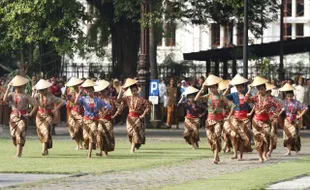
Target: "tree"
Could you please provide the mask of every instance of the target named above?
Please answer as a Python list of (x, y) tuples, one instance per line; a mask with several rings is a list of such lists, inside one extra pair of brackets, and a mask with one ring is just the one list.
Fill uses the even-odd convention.
[[(138, 53), (140, 42), (140, 26), (147, 27), (151, 27), (151, 62), (152, 71), (156, 70), (153, 62), (156, 62), (154, 54), (156, 55), (156, 39), (152, 39), (154, 35), (154, 27), (164, 23), (173, 23), (177, 21), (201, 25), (207, 24), (212, 20), (223, 25), (235, 25), (243, 22), (243, 0), (215, 0), (211, 1), (201, 0), (186, 0), (172, 1), (164, 0), (164, 2), (150, 0), (152, 12), (146, 16), (146, 20), (140, 20), (140, 13), (141, 15), (140, 4), (143, 1), (129, 0), (87, 0), (87, 2), (94, 6), (98, 12), (98, 21), (101, 20), (102, 28), (106, 35), (111, 35), (112, 43), (112, 60), (114, 67), (113, 71), (121, 72), (125, 77), (132, 76), (136, 74), (138, 58)], [(256, 38), (262, 35), (262, 28), (266, 28), (268, 23), (276, 19), (278, 5), (276, 0), (251, 0), (249, 8), (249, 28)], [(113, 73), (115, 77), (116, 72)], [(163, 20), (163, 14), (165, 15)]]
[[(1, 31), (0, 36), (0, 54), (8, 54), (12, 51), (18, 51), (20, 56), (17, 56), (21, 63), (26, 63), (26, 57), (30, 66), (34, 61), (34, 55), (38, 55), (35, 58), (37, 62), (45, 63), (45, 66), (41, 70), (48, 71), (54, 70), (54, 73), (59, 72), (60, 66), (60, 56), (64, 53), (72, 53), (80, 49), (82, 53), (86, 50), (86, 38), (82, 30), (81, 23), (89, 19), (82, 4), (75, 0), (2, 0), (0, 3), (0, 27)], [(54, 62), (57, 64), (48, 64)]]

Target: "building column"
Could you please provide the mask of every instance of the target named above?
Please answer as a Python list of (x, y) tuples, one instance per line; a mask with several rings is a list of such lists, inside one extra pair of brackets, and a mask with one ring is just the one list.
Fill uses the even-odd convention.
[(225, 60), (223, 62), (223, 77), (226, 81), (228, 77), (228, 62), (229, 61)]
[(214, 62), (214, 75), (218, 76), (219, 74), (219, 65), (220, 63), (218, 59), (217, 58)]
[(220, 48), (223, 48), (225, 45), (225, 26), (224, 28), (221, 24), (220, 29)]
[(232, 66), (232, 70), (233, 76), (231, 77), (234, 77), (237, 73), (237, 62), (234, 58)]
[(292, 39), (296, 39), (296, 23), (292, 23)]
[(238, 33), (237, 26), (234, 26), (233, 29), (233, 44), (236, 45), (237, 45), (238, 37), (238, 35), (237, 37)]
[[(296, 8), (297, 8), (296, 4), (296, 0), (292, 0), (292, 17), (296, 17)], [(306, 1), (308, 0), (304, 0)], [(305, 8), (306, 10), (306, 7)]]
[(309, 10), (310, 5), (310, 1), (308, 0), (304, 0), (304, 17), (308, 19), (310, 18), (310, 8)]
[(208, 76), (211, 71), (211, 60), (210, 59), (206, 61), (206, 78)]

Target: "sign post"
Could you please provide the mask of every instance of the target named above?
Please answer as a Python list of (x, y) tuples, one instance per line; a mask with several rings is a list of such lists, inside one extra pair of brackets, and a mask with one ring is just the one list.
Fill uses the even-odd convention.
[(159, 101), (159, 80), (157, 79), (155, 79), (150, 81), (149, 92), (149, 101), (152, 102), (152, 115), (151, 120), (155, 120), (155, 105), (158, 105)]

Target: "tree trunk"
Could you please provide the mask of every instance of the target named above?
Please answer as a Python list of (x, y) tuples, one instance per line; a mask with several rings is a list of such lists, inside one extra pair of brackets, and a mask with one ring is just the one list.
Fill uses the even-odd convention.
[(19, 64), (24, 64), (24, 44), (22, 41), (20, 44), (20, 59), (21, 63)]
[(28, 62), (29, 66), (32, 66), (33, 62), (33, 44), (31, 44), (33, 43), (29, 44), (28, 49)]
[[(158, 77), (157, 60), (157, 48), (155, 28), (154, 24), (152, 24), (149, 31), (149, 37), (150, 43), (149, 41), (150, 57), (150, 61), (151, 75), (151, 79), (157, 79)], [(150, 12), (154, 11), (153, 10), (153, 5), (154, 1), (152, 1), (152, 3), (150, 5)]]
[(139, 23), (133, 23), (128, 20), (122, 19), (116, 23), (112, 23), (111, 27), (112, 39), (112, 55), (114, 62), (114, 66), (115, 66), (113, 75), (120, 78), (135, 77), (137, 72), (138, 58), (138, 53), (140, 42), (140, 27)]

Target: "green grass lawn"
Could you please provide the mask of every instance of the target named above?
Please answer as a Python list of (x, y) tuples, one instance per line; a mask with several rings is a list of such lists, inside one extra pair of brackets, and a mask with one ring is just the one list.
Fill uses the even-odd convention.
[(16, 149), (10, 139), (0, 139), (0, 172), (39, 173), (56, 173), (63, 174), (86, 173), (103, 173), (116, 171), (144, 169), (183, 162), (187, 160), (211, 157), (211, 153), (206, 142), (202, 143), (201, 149), (196, 150), (192, 150), (190, 146), (183, 141), (164, 141), (148, 139), (146, 144), (139, 150), (135, 154), (131, 154), (129, 150), (130, 146), (130, 142), (123, 140), (118, 140), (116, 143), (116, 150), (110, 153), (109, 157), (98, 157), (95, 155), (96, 151), (93, 151), (93, 156), (91, 160), (87, 160), (87, 150), (75, 150), (75, 143), (70, 140), (54, 140), (53, 143), (54, 148), (49, 151), (49, 155), (45, 157), (41, 157), (41, 144), (39, 140), (33, 139), (27, 140), (23, 152), (23, 156), (21, 159), (15, 158), (15, 153)]
[(253, 169), (233, 174), (228, 174), (215, 177), (207, 179), (203, 179), (189, 182), (184, 184), (170, 185), (163, 187), (162, 190), (184, 190), (190, 189), (201, 190), (210, 189), (214, 190), (219, 189), (241, 190), (256, 189), (263, 189), (270, 184), (280, 181), (284, 180), (288, 180), (302, 175), (310, 175), (310, 157), (291, 162), (281, 163), (267, 166), (262, 168)]

